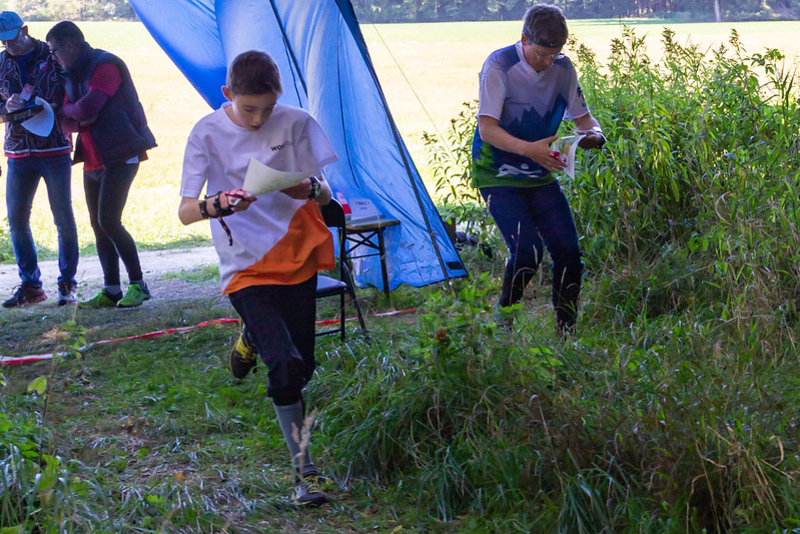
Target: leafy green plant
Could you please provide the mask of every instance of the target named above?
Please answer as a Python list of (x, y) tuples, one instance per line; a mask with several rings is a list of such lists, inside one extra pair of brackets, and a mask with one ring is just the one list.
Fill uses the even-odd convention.
[[(585, 228), (583, 246), (589, 263), (608, 276), (601, 282), (613, 300), (627, 293), (632, 299), (632, 314), (640, 313), (655, 293), (669, 297), (656, 305), (657, 313), (698, 301), (726, 303), (714, 312), (730, 317), (752, 307), (755, 298), (762, 310), (790, 309), (797, 293), (796, 259), (798, 211), (798, 147), (795, 133), (800, 123), (800, 111), (794, 91), (795, 71), (784, 66), (784, 57), (777, 49), (749, 55), (733, 30), (728, 43), (707, 54), (694, 45), (680, 46), (673, 32), (665, 28), (662, 37), (665, 53), (659, 64), (649, 60), (642, 39), (628, 27), (612, 45), (612, 57), (607, 69), (600, 67), (591, 51), (576, 45), (576, 60), (583, 75), (582, 84), (610, 141), (601, 153), (579, 153), (579, 170), (570, 190), (571, 201), (579, 228)], [(669, 279), (650, 271), (653, 265), (665, 266)], [(639, 284), (619, 292), (619, 285)]]
[[(613, 44), (609, 66), (599, 66), (592, 51), (573, 43), (584, 90), (609, 139), (606, 151), (580, 152), (575, 180), (564, 180), (581, 234), (589, 273), (582, 319), (581, 352), (609, 354), (610, 364), (575, 368), (565, 352), (547, 348), (561, 365), (526, 366), (526, 377), (552, 383), (553, 394), (539, 396), (540, 420), (562, 430), (527, 446), (552, 461), (557, 471), (538, 470), (540, 494), (559, 516), (561, 532), (621, 531), (645, 524), (650, 531), (722, 530), (791, 524), (793, 504), (782, 499), (797, 464), (785, 455), (786, 430), (777, 420), (754, 420), (744, 412), (767, 410), (767, 390), (745, 394), (745, 384), (759, 381), (760, 369), (782, 367), (793, 352), (798, 294), (798, 146), (795, 132), (800, 130), (800, 109), (795, 93), (795, 72), (785, 67), (779, 50), (748, 55), (734, 31), (727, 44), (707, 54), (694, 45), (681, 46), (669, 29), (661, 35), (666, 54), (657, 64), (648, 57), (643, 40), (628, 27)], [(475, 482), (459, 463), (450, 486), (463, 488), (457, 498), (426, 491), (424, 503), (436, 502), (439, 510), (457, 509), (457, 503), (475, 496), (491, 474)], [(530, 349), (531, 339), (492, 349), (518, 363)], [(439, 475), (428, 482), (444, 480), (435, 467), (446, 460), (414, 460)], [(649, 492), (678, 507), (663, 510), (646, 496)], [(452, 442), (446, 459), (451, 463), (458, 442)], [(453, 311), (443, 309), (435, 316), (453, 318)], [(460, 305), (471, 308), (465, 295), (459, 295)], [(613, 433), (603, 421), (616, 421)], [(547, 493), (554, 483), (562, 493)]]
[(39, 529), (44, 532), (62, 531), (63, 527), (70, 523), (71, 507), (69, 503), (75, 493), (84, 491), (85, 485), (80, 479), (70, 474), (60, 458), (43, 453), (50, 445), (50, 434), (42, 432), (34, 418), (10, 418), (0, 412), (0, 525), (12, 532), (30, 532)]
[(534, 473), (543, 466), (530, 465), (530, 455), (537, 447), (526, 433), (521, 436), (514, 431), (524, 427), (528, 408), (524, 390), (552, 382), (561, 363), (555, 353), (543, 345), (524, 351), (499, 329), (487, 293), (496, 290), (485, 273), (459, 288), (455, 294), (434, 291), (420, 313), (419, 324), (412, 339), (390, 344), (395, 350), (356, 360), (342, 356), (337, 368), (325, 371), (335, 375), (314, 389), (334, 387), (342, 392), (320, 417), (326, 434), (336, 435), (335, 453), (348, 471), (363, 472), (391, 480), (395, 474), (403, 474), (404, 486), (417, 495), (419, 505), (438, 518), (449, 521), (465, 509), (478, 508), (495, 511), (512, 509), (522, 498), (539, 493)]
[(38, 418), (11, 420), (0, 412), (0, 524), (15, 531), (26, 532), (39, 529), (45, 532), (60, 532), (71, 520), (74, 495), (86, 492), (86, 485), (81, 479), (71, 474), (60, 458), (49, 453), (55, 446), (47, 422), (48, 408), (51, 397), (51, 388), (60, 360), (67, 354), (80, 356), (80, 348), (86, 344), (83, 336), (85, 330), (73, 320), (68, 320), (62, 326), (66, 334), (63, 345), (54, 353), (48, 376), (39, 376), (30, 382), (26, 391), (43, 399)]
[(429, 157), (429, 165), (435, 181), (435, 195), (440, 205), (439, 209), (444, 219), (452, 222), (469, 235), (474, 236), (479, 242), (496, 246), (499, 242), (498, 233), (491, 224), (486, 223), (492, 219), (488, 209), (477, 188), (472, 185), (471, 170), (471, 159), (472, 141), (476, 127), (477, 101), (464, 103), (457, 117), (451, 120), (448, 128), (443, 137), (423, 131), (423, 141)]

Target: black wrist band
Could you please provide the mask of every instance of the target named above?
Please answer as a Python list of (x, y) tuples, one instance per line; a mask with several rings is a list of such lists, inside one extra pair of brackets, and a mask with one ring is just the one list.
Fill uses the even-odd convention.
[(207, 207), (207, 199), (203, 199), (199, 201), (199, 208), (200, 214), (203, 219), (207, 219), (210, 218)]
[(602, 149), (604, 145), (606, 142), (606, 138), (602, 132), (601, 130), (600, 132), (598, 132), (600, 136), (600, 140), (597, 146), (597, 149)]
[[(205, 200), (200, 202), (200, 208), (201, 214), (204, 214), (206, 218), (213, 218), (217, 219), (227, 236), (229, 242), (229, 246), (233, 246), (233, 241), (231, 232), (229, 228), (222, 218), (223, 217), (233, 214), (233, 210), (229, 207), (225, 209), (221, 208), (220, 196), (224, 193), (221, 191), (214, 195), (213, 205), (215, 212), (213, 216), (209, 214), (205, 205)], [(211, 196), (206, 196), (206, 199), (211, 198)]]
[(316, 176), (310, 176), (309, 179), (311, 183), (311, 191), (308, 198), (313, 200), (318, 197), (321, 191), (321, 183)]
[(597, 149), (601, 149), (604, 145), (606, 141), (606, 138), (602, 130), (599, 126), (593, 126), (590, 130), (600, 137), (600, 141), (598, 143), (596, 147)]
[(228, 216), (234, 213), (231, 207), (223, 209), (221, 206), (221, 202), (220, 198), (223, 192), (218, 192), (214, 197), (213, 205), (215, 212), (214, 217), (219, 218), (223, 217)]

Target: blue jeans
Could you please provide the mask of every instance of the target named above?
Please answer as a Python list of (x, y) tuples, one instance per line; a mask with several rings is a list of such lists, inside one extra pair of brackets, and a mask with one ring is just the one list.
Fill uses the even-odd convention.
[(509, 253), (505, 269), (499, 306), (511, 306), (521, 299), (525, 288), (532, 278), (542, 261), (545, 246), (553, 259), (552, 299), (560, 327), (571, 327), (575, 324), (583, 265), (577, 232), (568, 202), (558, 181), (541, 187), (487, 187), (480, 190), (499, 229), (505, 240)]
[(71, 202), (71, 163), (69, 154), (57, 156), (8, 158), (6, 193), (6, 200), (11, 240), (23, 286), (41, 287), (40, 272), (37, 259), (37, 252), (30, 226), (30, 217), (33, 200), (41, 177), (46, 184), (51, 210), (58, 233), (58, 258), (60, 274), (58, 280), (74, 283), (79, 258), (78, 237)]

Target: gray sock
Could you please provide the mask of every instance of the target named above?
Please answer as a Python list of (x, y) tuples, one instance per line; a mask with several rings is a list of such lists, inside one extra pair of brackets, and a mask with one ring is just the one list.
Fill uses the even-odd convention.
[(121, 286), (119, 285), (111, 285), (113, 286), (106, 285), (104, 288), (107, 293), (114, 296), (118, 296), (122, 295)]
[(280, 406), (274, 405), (277, 414), (277, 418), (282, 432), (292, 458), (293, 466), (296, 472), (302, 472), (304, 476), (311, 474), (316, 474), (316, 468), (311, 459), (309, 451), (310, 444), (307, 444), (303, 461), (301, 467), (299, 457), (301, 450), (300, 440), (302, 439), (302, 429), (304, 421), (304, 413), (302, 401), (299, 401), (294, 404), (285, 406)]

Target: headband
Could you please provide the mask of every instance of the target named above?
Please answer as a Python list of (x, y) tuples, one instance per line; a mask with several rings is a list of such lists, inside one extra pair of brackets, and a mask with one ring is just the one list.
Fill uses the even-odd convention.
[(530, 33), (526, 32), (526, 35), (529, 41), (540, 46), (547, 48), (560, 48), (564, 46), (565, 42), (546, 41), (543, 39), (539, 39), (531, 35)]

